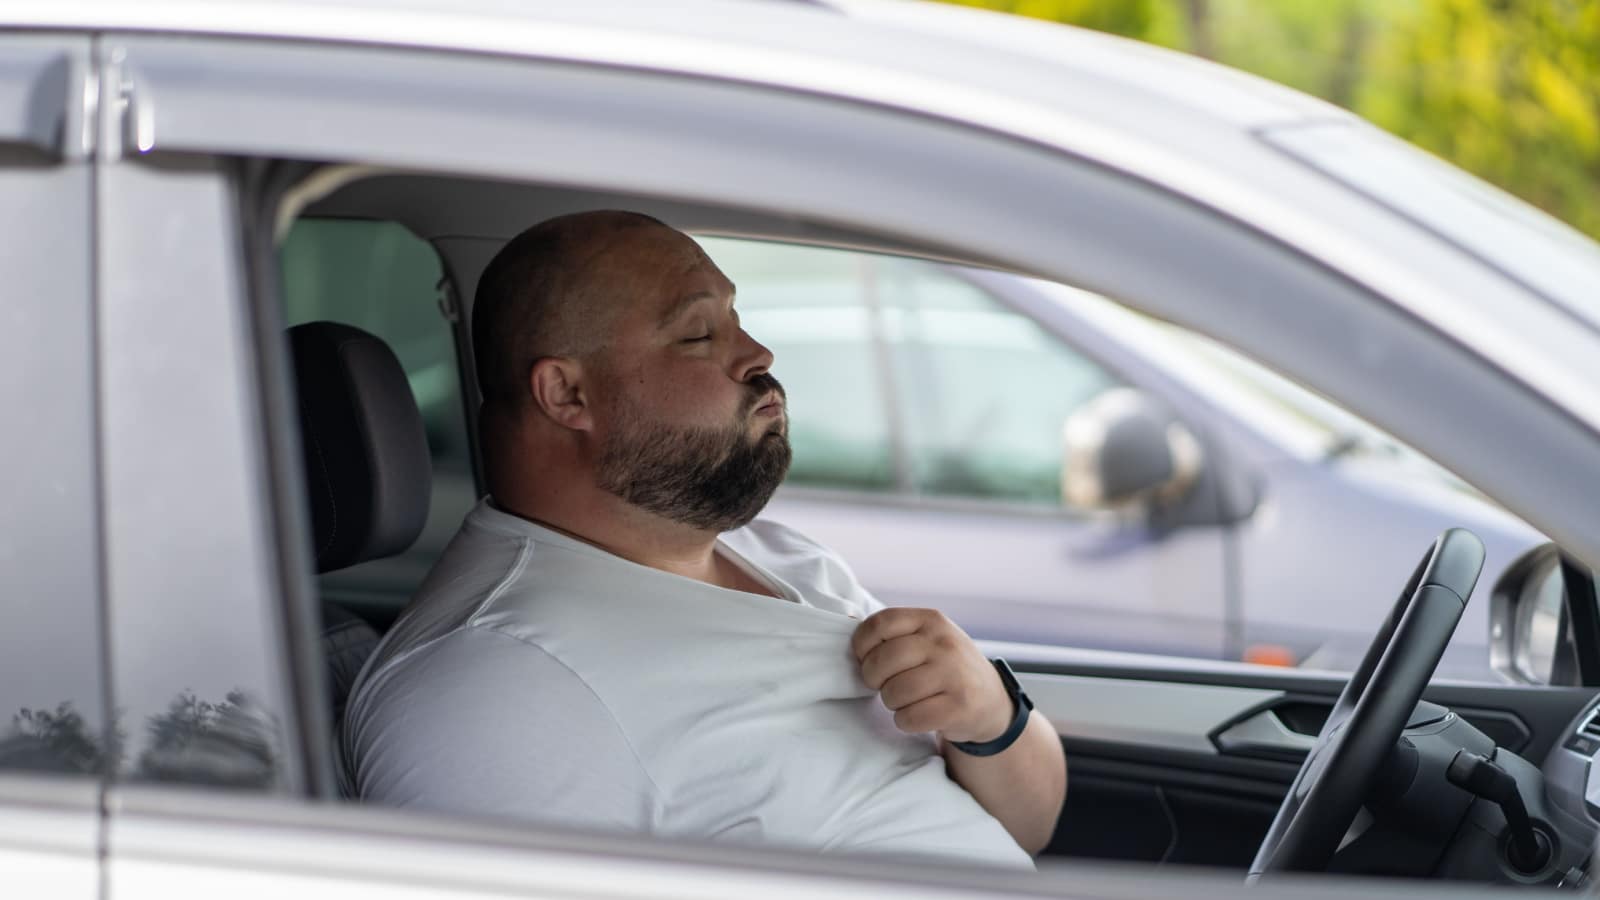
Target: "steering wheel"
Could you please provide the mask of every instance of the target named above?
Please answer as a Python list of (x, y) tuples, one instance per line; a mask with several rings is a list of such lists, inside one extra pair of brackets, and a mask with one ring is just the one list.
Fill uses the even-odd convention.
[(1484, 560), (1484, 545), (1473, 533), (1452, 527), (1438, 537), (1420, 563), (1336, 703), (1283, 802), (1248, 872), (1250, 882), (1268, 872), (1325, 870), (1372, 787), (1380, 766), (1395, 746), (1440, 659), (1476, 583)]

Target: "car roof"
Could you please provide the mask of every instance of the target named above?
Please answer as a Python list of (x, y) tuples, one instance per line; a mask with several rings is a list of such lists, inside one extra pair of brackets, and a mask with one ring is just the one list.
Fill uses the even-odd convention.
[(1334, 122), (1362, 127), (1361, 120), (1346, 111), (1271, 82), (1190, 56), (1087, 30), (984, 11), (903, 0), (668, 0), (644, 5), (626, 0), (347, 0), (56, 0), (0, 11), (0, 27), (285, 39), (384, 47), (436, 49), (534, 60), (594, 64), (768, 86), (943, 119), (1056, 149), (1143, 180), (1157, 179), (1166, 189), (1289, 235), (1282, 217), (1311, 220), (1255, 175), (1266, 169), (1284, 170), (1284, 154), (1259, 138), (1264, 132)]
[(679, 0), (647, 4), (602, 0), (577, 4), (539, 0), (149, 0), (56, 0), (0, 12), (0, 24), (30, 27), (292, 38), (398, 46), (443, 48), (543, 58), (575, 57), (676, 70), (675, 60), (695, 53), (695, 70), (766, 82), (798, 68), (815, 88), (820, 66), (853, 80), (867, 74), (909, 90), (915, 75), (980, 94), (1084, 111), (1090, 98), (1108, 114), (1127, 107), (1111, 98), (1135, 94), (1151, 128), (1165, 116), (1212, 121), (1246, 129), (1316, 118), (1349, 118), (1341, 109), (1258, 78), (1184, 54), (1094, 32), (971, 9), (889, 0)]

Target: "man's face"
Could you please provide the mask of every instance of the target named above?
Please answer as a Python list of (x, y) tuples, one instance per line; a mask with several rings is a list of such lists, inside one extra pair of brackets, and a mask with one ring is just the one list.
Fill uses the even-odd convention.
[(597, 473), (601, 487), (640, 508), (694, 527), (721, 532), (745, 525), (761, 511), (787, 472), (791, 456), (783, 389), (768, 372), (773, 355), (741, 329), (734, 305), (734, 287), (691, 239), (668, 229), (652, 228), (627, 231), (601, 258), (616, 274), (616, 296), (625, 304), (612, 321), (612, 338), (603, 349), (595, 403), (601, 450)]

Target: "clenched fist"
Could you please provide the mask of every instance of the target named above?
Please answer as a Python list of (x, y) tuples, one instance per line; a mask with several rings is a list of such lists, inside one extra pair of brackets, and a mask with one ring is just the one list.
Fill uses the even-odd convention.
[(895, 725), (906, 733), (936, 732), (947, 741), (986, 742), (997, 738), (1006, 730), (1014, 714), (1011, 701), (992, 663), (986, 659), (968, 635), (937, 610), (896, 607), (879, 611), (861, 623), (852, 636), (852, 649), (860, 665), (863, 682), (879, 693), (884, 705), (894, 712)]

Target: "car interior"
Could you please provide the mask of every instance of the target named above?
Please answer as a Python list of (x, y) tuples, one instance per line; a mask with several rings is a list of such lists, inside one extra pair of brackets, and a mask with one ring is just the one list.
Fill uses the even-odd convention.
[[(1146, 690), (1175, 704), (1155, 712), (1180, 717), (1186, 698), (1214, 688), (1250, 698), (1203, 736), (1209, 747), (1165, 746), (1125, 732), (1062, 729), (1070, 773), (1067, 805), (1046, 855), (1212, 866), (1243, 871), (1290, 869), (1575, 885), (1585, 881), (1600, 799), (1589, 787), (1589, 758), (1600, 746), (1592, 699), (1600, 676), (1600, 628), (1594, 621), (1594, 582), (1586, 569), (1549, 548), (1501, 585), (1478, 585), (1479, 600), (1465, 614), (1523, 615), (1555, 570), (1562, 607), (1548, 687), (1430, 682), (1433, 668), (1478, 577), (1471, 535), (1447, 531), (1421, 559), (1364, 659), (1352, 676), (1243, 665), (1007, 645), (1007, 657), (1037, 683), (1080, 687), (1114, 705), (1119, 691)], [(465, 329), (478, 276), (504, 241), (532, 223), (567, 212), (610, 208), (642, 211), (690, 233), (739, 236), (982, 264), (938, 249), (779, 215), (597, 190), (330, 166), (287, 192), (277, 217), (287, 355), (292, 363), (321, 633), (323, 687), (333, 736), (354, 678), (477, 493), (472, 443), (475, 392)], [(405, 292), (342, 280), (308, 286), (339, 254), (308, 263), (290, 258), (298, 240), (307, 245), (345, 225), (388, 228), (430, 247), (436, 259), (421, 267), (394, 259), (381, 240), (362, 245), (361, 278), (405, 277)], [(418, 322), (455, 363), (453, 372), (407, 365), (407, 344), (418, 332), (405, 322)], [(367, 294), (340, 307), (353, 290)]]

